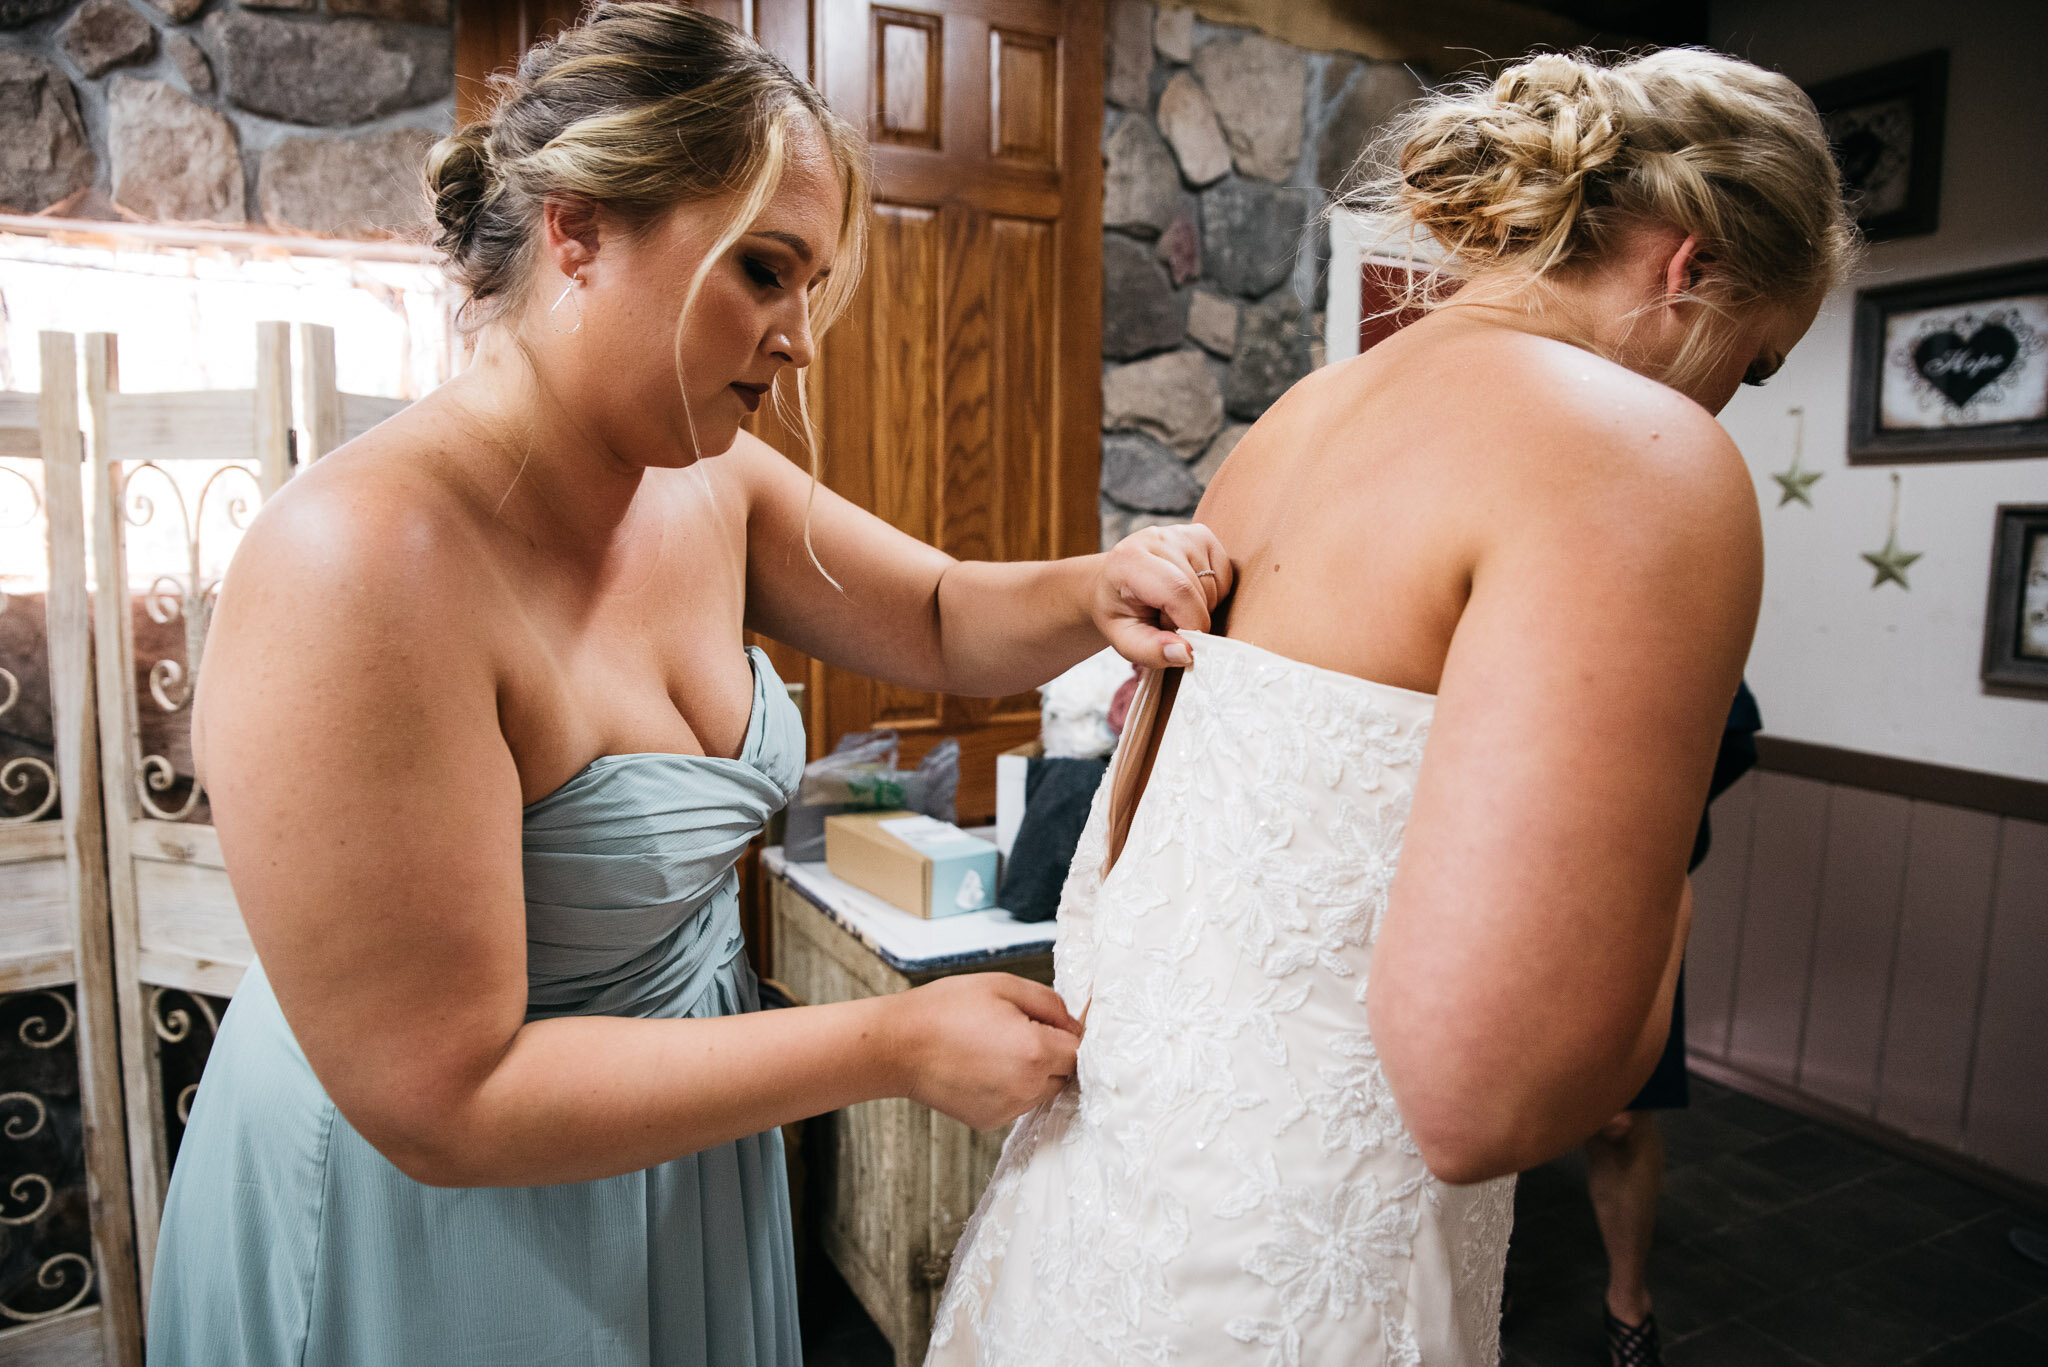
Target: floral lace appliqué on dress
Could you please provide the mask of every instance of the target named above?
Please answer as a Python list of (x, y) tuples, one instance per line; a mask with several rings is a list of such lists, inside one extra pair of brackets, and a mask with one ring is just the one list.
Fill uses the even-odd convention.
[(1454, 1188), (1430, 1175), (1396, 1108), (1361, 1005), (1434, 704), (1431, 697), (1318, 669), (1239, 642), (1190, 633), (1194, 648), (1122, 855), (1105, 879), (1107, 789), (1099, 792), (1062, 898), (1055, 983), (1072, 1010), (1090, 1010), (1074, 1086), (1017, 1124), (981, 1205), (960, 1243), (934, 1326), (931, 1366), (1028, 1364), (1487, 1367), (1497, 1363), (1501, 1274), (1512, 1217), (1513, 1178)]

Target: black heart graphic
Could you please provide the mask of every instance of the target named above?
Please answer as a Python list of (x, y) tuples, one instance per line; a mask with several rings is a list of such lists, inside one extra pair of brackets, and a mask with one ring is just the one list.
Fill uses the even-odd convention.
[(1881, 138), (1866, 127), (1859, 127), (1835, 144), (1833, 150), (1845, 185), (1853, 194), (1863, 191), (1883, 161), (1885, 146)]
[(1913, 348), (1912, 360), (1920, 375), (1959, 408), (2006, 371), (2018, 357), (2019, 341), (2010, 329), (2000, 323), (1988, 323), (1979, 327), (1966, 341), (1954, 329), (1945, 329), (1922, 338)]

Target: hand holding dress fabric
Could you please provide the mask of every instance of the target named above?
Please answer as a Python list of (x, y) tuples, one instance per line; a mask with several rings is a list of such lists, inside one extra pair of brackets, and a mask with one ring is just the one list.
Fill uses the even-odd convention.
[(1190, 659), (1188, 643), (1176, 634), (1177, 629), (1209, 630), (1212, 610), (1230, 593), (1234, 581), (1233, 566), (1219, 539), (1205, 525), (1191, 524), (1145, 528), (1124, 538), (1104, 556), (1095, 594), (1094, 619), (1103, 636), (1121, 655), (1144, 668), (1186, 665)]

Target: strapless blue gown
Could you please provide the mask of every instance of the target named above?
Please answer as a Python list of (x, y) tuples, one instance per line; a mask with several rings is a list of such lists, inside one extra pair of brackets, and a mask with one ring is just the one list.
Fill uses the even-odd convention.
[[(337, 1111), (312, 1073), (259, 966), (252, 966), (220, 1025), (170, 1183), (154, 1275), (147, 1346), (151, 1367), (474, 1367), (540, 1364), (582, 1367), (779, 1367), (801, 1363), (789, 1204), (780, 1132), (770, 1131), (620, 1177), (544, 1187), (448, 1189), (414, 1183), (371, 1147)], [(756, 1009), (756, 984), (742, 953), (735, 864), (747, 844), (795, 790), (804, 760), (802, 722), (765, 656), (753, 650), (754, 706), (741, 759), (643, 754), (602, 757), (523, 814), (530, 1020), (562, 1016), (711, 1017)]]

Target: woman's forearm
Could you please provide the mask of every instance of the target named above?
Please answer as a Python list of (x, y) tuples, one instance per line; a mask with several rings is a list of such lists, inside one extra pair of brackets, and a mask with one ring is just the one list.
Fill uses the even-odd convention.
[(944, 570), (936, 591), (936, 628), (944, 691), (969, 696), (1001, 697), (1034, 688), (1099, 650), (1106, 644), (1092, 612), (1104, 556), (1098, 554), (1053, 561), (1019, 562), (957, 562)]
[(897, 998), (877, 999), (702, 1019), (672, 1020), (571, 1017), (529, 1023), (521, 1028), (496, 1066), (478, 1085), (445, 1107), (422, 1107), (436, 1117), (414, 1137), (370, 1136), (384, 1154), (416, 1180), (443, 1186), (528, 1186), (598, 1179), (645, 1168), (824, 1111), (908, 1091), (908, 1050)]

